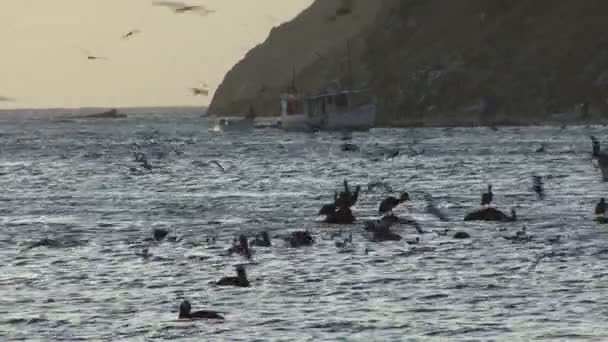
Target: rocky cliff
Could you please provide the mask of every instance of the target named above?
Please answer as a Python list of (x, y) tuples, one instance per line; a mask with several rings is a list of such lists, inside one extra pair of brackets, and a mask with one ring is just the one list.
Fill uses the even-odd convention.
[(331, 83), (343, 85), (346, 80), (346, 41), (350, 42), (354, 82), (359, 86), (371, 86), (379, 99), (379, 124), (394, 125), (449, 125), (518, 124), (594, 120), (608, 112), (608, 26), (603, 18), (608, 14), (608, 2), (601, 0), (373, 0), (318, 0), (292, 21), (274, 29), (265, 42), (254, 49), (228, 73), (215, 95), (209, 111), (216, 114), (244, 113), (251, 104), (259, 112), (271, 115), (279, 114), (278, 96), (291, 82), (294, 69), (297, 88), (314, 93)]

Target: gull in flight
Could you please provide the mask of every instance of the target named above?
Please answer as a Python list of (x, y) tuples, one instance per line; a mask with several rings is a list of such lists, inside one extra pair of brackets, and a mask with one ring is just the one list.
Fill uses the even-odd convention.
[(89, 51), (83, 48), (78, 48), (86, 55), (88, 60), (108, 60), (106, 59), (108, 58), (104, 57), (97, 56), (93, 54)]
[(15, 100), (14, 98), (3, 96), (0, 95), (0, 102), (14, 102)]
[(201, 5), (189, 5), (185, 3), (172, 1), (155, 1), (152, 5), (159, 6), (163, 6), (172, 9), (176, 13), (183, 13), (192, 11), (195, 12), (199, 12), (202, 16), (206, 16), (216, 11), (211, 10)]
[(202, 87), (194, 87), (190, 88), (191, 92), (196, 96), (208, 96), (209, 94), (208, 86), (207, 84), (203, 84)]
[(124, 39), (126, 39), (134, 35), (141, 33), (141, 31), (137, 29), (133, 29), (135, 30), (132, 30), (128, 32), (121, 37)]

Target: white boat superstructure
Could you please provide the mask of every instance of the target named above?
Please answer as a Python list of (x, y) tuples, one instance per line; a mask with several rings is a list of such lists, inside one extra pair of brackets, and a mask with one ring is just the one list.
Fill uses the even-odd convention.
[(287, 130), (307, 131), (312, 130), (336, 130), (347, 131), (368, 130), (374, 127), (376, 119), (376, 107), (375, 98), (366, 90), (345, 90), (329, 93), (324, 93), (314, 96), (303, 96), (292, 93), (283, 94), (281, 98), (281, 117), (282, 127)]

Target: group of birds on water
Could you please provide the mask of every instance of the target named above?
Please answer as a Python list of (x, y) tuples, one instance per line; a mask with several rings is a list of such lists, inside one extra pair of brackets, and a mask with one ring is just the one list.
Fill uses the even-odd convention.
[[(411, 200), (410, 196), (406, 191), (397, 196), (388, 196), (381, 201), (378, 208), (379, 220), (366, 221), (363, 228), (372, 242), (393, 241), (401, 241), (402, 237), (390, 229), (396, 223), (413, 225), (419, 234), (427, 233), (413, 219), (400, 217), (394, 214), (393, 210), (402, 204)], [(361, 186), (357, 185), (353, 191), (349, 185), (348, 181), (344, 179), (342, 191), (333, 193), (333, 202), (323, 205), (319, 211), (319, 215), (325, 216), (324, 222), (331, 224), (353, 224), (356, 220), (351, 209), (358, 201), (361, 191)], [(480, 202), (481, 208), (464, 216), (464, 221), (483, 221), (512, 222), (517, 221), (517, 214), (513, 208), (510, 215), (505, 214), (493, 207), (494, 196), (492, 185), (488, 185), (486, 191), (481, 195)], [(232, 247), (228, 250), (228, 254), (239, 254), (247, 258), (251, 258), (252, 254), (251, 246), (268, 247), (272, 246), (271, 238), (267, 232), (261, 232), (250, 243), (245, 235), (241, 235), (233, 241)], [(191, 304), (185, 299), (179, 307), (179, 319), (224, 319), (222, 313), (207, 310), (191, 312)], [(221, 278), (217, 283), (218, 286), (230, 286), (247, 287), (251, 286), (244, 266), (240, 265), (236, 267), (237, 276)], [(307, 231), (297, 231), (283, 237), (290, 247), (310, 246), (314, 244), (314, 239), (311, 233)], [(543, 177), (538, 175), (533, 175), (531, 188), (536, 195), (538, 200), (543, 200), (545, 196)], [(605, 198), (601, 198), (595, 209), (596, 221), (602, 223), (608, 223), (608, 219), (605, 215), (608, 210), (608, 205)], [(531, 240), (532, 236), (527, 234), (527, 228), (524, 226), (512, 236), (504, 236), (505, 239), (516, 243), (524, 243)], [(443, 221), (449, 220), (445, 214), (434, 205), (432, 197), (428, 194), (424, 195), (427, 205), (427, 211)], [(336, 247), (342, 248), (352, 244), (352, 233), (342, 241), (335, 241)], [(593, 147), (593, 159), (595, 163), (600, 153), (598, 140), (592, 137)], [(456, 239), (467, 239), (471, 236), (466, 231), (458, 231), (452, 237)], [(417, 244), (421, 241), (417, 236), (415, 240), (405, 241), (409, 244)], [(448, 235), (449, 230), (434, 232), (438, 235)], [(549, 242), (555, 242), (559, 240), (559, 236), (548, 239)], [(364, 253), (369, 253), (367, 248)], [(335, 235), (341, 236), (341, 232)]]
[[(413, 218), (397, 216), (394, 211), (397, 207), (412, 200), (408, 192), (403, 192), (397, 195), (384, 197), (379, 203), (377, 212), (381, 219), (376, 220), (368, 220), (363, 223), (362, 231), (369, 241), (377, 243), (388, 241), (403, 241), (403, 237), (390, 229), (396, 224), (412, 225), (418, 234), (429, 234)], [(254, 254), (253, 247), (268, 248), (273, 247), (273, 239), (282, 239), (291, 249), (315, 245), (315, 239), (309, 230), (293, 231), (286, 234), (272, 236), (266, 231), (259, 232), (251, 239), (243, 233), (233, 239), (232, 244), (226, 251), (226, 256), (237, 255), (250, 260)], [(345, 179), (342, 190), (333, 192), (333, 201), (322, 206), (318, 212), (318, 216), (324, 216), (324, 223), (340, 225), (351, 225), (357, 221), (351, 208), (356, 205), (361, 196), (362, 185), (357, 185), (353, 189)], [(481, 208), (465, 215), (464, 221), (472, 221), (516, 222), (518, 218), (514, 208), (509, 215), (493, 207), (494, 197), (492, 185), (488, 185), (486, 191), (481, 194), (480, 202)], [(192, 306), (188, 300), (183, 300), (179, 307), (178, 319), (224, 319), (224, 313), (210, 310), (192, 311)], [(236, 275), (223, 277), (216, 282), (216, 286), (250, 287), (251, 283), (248, 278), (245, 265), (236, 265)], [(427, 204), (426, 211), (442, 221), (450, 221), (447, 215), (435, 205), (431, 194), (423, 194)], [(531, 188), (539, 200), (543, 200), (545, 196), (543, 176), (533, 175)], [(608, 223), (608, 217), (605, 216), (608, 208), (605, 198), (601, 198), (595, 207), (596, 221), (600, 223)], [(352, 232), (345, 239), (342, 230), (331, 235), (331, 239), (342, 238), (335, 242), (336, 247), (346, 249), (353, 246)], [(514, 236), (502, 236), (513, 243), (524, 243), (532, 239), (524, 225)], [(166, 229), (154, 229), (153, 237), (148, 240), (159, 242), (165, 240), (177, 242), (177, 237), (169, 237)], [(136, 150), (133, 157), (145, 169), (152, 170), (152, 165), (145, 153)], [(595, 164), (601, 155), (599, 141), (592, 136), (592, 159)], [(472, 237), (465, 231), (456, 231), (451, 234), (454, 239), (468, 239)], [(449, 236), (450, 229), (429, 232), (440, 236)], [(418, 235), (415, 239), (404, 240), (409, 245), (418, 245), (421, 241)], [(381, 183), (368, 183), (368, 190), (382, 187)], [(225, 173), (225, 169), (218, 161), (213, 160), (208, 163), (217, 165)], [(150, 254), (147, 247), (140, 256), (148, 258)], [(559, 241), (560, 236), (547, 239), (551, 243)], [(214, 236), (206, 240), (210, 244), (216, 241)], [(39, 245), (50, 245), (53, 241), (43, 241)], [(366, 247), (365, 255), (370, 251)]]

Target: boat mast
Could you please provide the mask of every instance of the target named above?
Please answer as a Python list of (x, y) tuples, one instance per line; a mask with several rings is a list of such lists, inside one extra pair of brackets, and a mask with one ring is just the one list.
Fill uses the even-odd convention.
[(292, 67), (292, 76), (291, 87), (291, 91), (295, 93), (297, 92), (296, 85), (296, 69), (295, 65), (293, 66)]
[(354, 87), (353, 82), (353, 69), (351, 55), (351, 46), (350, 39), (348, 39), (347, 42), (347, 61), (348, 75), (347, 84), (350, 90)]

